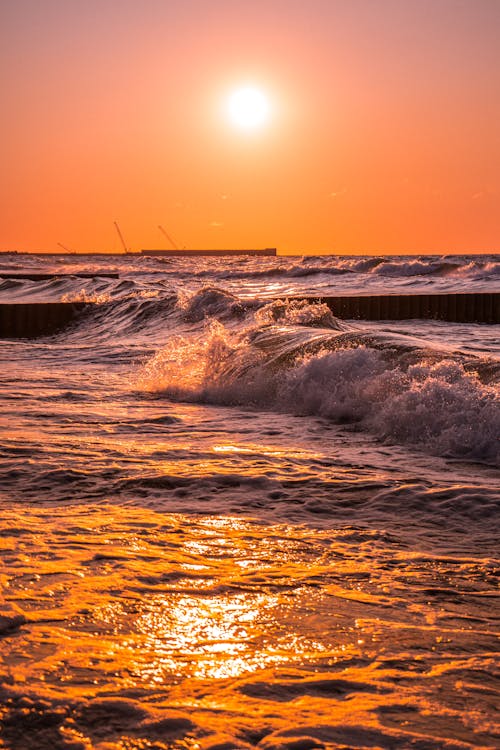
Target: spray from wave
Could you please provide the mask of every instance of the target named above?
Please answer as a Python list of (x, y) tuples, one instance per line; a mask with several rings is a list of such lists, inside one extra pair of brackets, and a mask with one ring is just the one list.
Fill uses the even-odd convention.
[(481, 377), (482, 360), (441, 353), (358, 331), (335, 319), (324, 305), (297, 305), (283, 301), (275, 301), (255, 312), (252, 325), (243, 330), (232, 330), (218, 321), (208, 318), (202, 335), (175, 336), (143, 367), (138, 382), (140, 388), (176, 400), (224, 405), (236, 405), (316, 416), (368, 431), (384, 441), (407, 444), (437, 455), (500, 464), (500, 392), (498, 378), (493, 377), (488, 384)]

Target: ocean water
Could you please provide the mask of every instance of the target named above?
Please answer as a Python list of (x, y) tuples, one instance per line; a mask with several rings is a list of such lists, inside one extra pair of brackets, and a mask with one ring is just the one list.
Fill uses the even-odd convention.
[(69, 277), (44, 281), (0, 279), (0, 302), (93, 301), (72, 326), (50, 338), (1, 341), (0, 540), (0, 747), (66, 750), (250, 750), (491, 748), (498, 747), (498, 561), (500, 486), (500, 326), (422, 321), (340, 321), (323, 305), (289, 300), (290, 296), (354, 293), (499, 291), (500, 256), (151, 258), (135, 256), (33, 256), (0, 254), (0, 272), (119, 272), (119, 279)]

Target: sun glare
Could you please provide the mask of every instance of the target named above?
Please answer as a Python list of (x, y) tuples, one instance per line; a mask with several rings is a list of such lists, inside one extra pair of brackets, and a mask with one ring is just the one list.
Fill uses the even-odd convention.
[(244, 87), (233, 92), (230, 97), (228, 103), (228, 110), (231, 122), (240, 128), (251, 130), (262, 126), (267, 120), (269, 116), (269, 103), (267, 98), (261, 90), (251, 87)]

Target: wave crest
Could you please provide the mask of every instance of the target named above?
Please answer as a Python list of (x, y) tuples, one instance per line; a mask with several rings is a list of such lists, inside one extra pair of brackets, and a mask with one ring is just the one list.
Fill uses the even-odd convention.
[(313, 415), (366, 430), (385, 441), (410, 445), (438, 455), (500, 464), (500, 395), (498, 382), (484, 383), (478, 375), (483, 360), (478, 359), (477, 368), (467, 360), (396, 344), (357, 332), (337, 333), (315, 333), (312, 329), (254, 328), (238, 334), (229, 332), (220, 322), (211, 322), (202, 338), (177, 338), (155, 355), (141, 374), (139, 385), (147, 390), (160, 393), (175, 400), (226, 405), (253, 406), (304, 415)]
[(238, 318), (243, 317), (246, 307), (239, 298), (227, 291), (213, 287), (208, 286), (200, 289), (193, 293), (187, 293), (179, 292), (178, 296), (177, 307), (182, 311), (184, 319), (190, 323), (194, 323), (202, 321), (205, 317), (234, 317)]
[(344, 327), (339, 319), (334, 316), (328, 306), (324, 303), (311, 303), (306, 300), (283, 300), (274, 300), (258, 310), (255, 316), (257, 321), (263, 325), (278, 323), (293, 325), (329, 328), (335, 330), (344, 330)]

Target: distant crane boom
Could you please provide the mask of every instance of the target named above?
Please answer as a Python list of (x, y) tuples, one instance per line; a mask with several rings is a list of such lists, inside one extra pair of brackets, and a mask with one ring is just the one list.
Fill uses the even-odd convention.
[(115, 227), (119, 237), (125, 253), (129, 252), (127, 247), (123, 236), (119, 226), (117, 222), (115, 220), (114, 225)]
[(73, 251), (72, 251), (67, 247), (61, 243), (59, 242), (56, 244), (63, 249), (66, 253), (72, 254), (75, 252)]
[(166, 231), (161, 225), (157, 225), (159, 229), (165, 237), (175, 250), (179, 250), (179, 248)]

